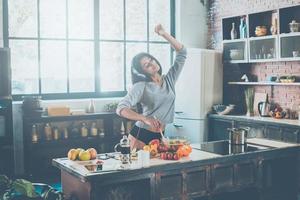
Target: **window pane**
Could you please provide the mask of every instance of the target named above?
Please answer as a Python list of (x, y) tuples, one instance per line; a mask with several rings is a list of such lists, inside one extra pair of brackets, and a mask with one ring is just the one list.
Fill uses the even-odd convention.
[(42, 89), (42, 93), (67, 93), (67, 78), (66, 55), (66, 41), (41, 41), (41, 48), (40, 52), (41, 56), (41, 71)]
[(145, 43), (127, 43), (126, 46), (126, 89), (128, 90), (132, 84), (131, 79), (131, 62), (134, 56), (139, 53), (142, 52), (147, 52), (147, 44)]
[(164, 28), (167, 32), (170, 32), (170, 0), (150, 0), (149, 3), (149, 40), (152, 41), (159, 41), (163, 40), (162, 37), (158, 36), (154, 31), (155, 25), (160, 24), (162, 24)]
[(66, 36), (66, 1), (64, 0), (41, 0), (40, 3), (40, 31), (41, 37), (48, 38), (65, 38)]
[(93, 37), (94, 25), (94, 15), (93, 0), (68, 0), (68, 7), (69, 33), (69, 38), (86, 39), (91, 39), (95, 37)]
[(69, 45), (69, 74), (70, 88), (70, 92), (94, 92), (95, 79), (94, 78), (94, 47), (93, 42), (70, 42)]
[(124, 35), (123, 37), (124, 32), (123, 23), (124, 17), (124, 11), (123, 0), (101, 0), (100, 3), (100, 39), (124, 39)]
[(12, 94), (27, 94), (38, 93), (38, 46), (37, 41), (25, 40), (10, 40), (11, 55), (12, 77)]
[(150, 54), (154, 56), (160, 63), (162, 67), (162, 73), (165, 74), (167, 73), (169, 69), (171, 64), (170, 63), (170, 56), (171, 54), (170, 49), (170, 45), (168, 44), (150, 44), (149, 47)]
[(131, 40), (147, 40), (147, 1), (145, 0), (127, 0), (126, 3), (126, 39)]
[(37, 37), (37, 1), (31, 0), (10, 0), (8, 1), (9, 15), (9, 36), (12, 37)]
[(124, 89), (124, 68), (123, 43), (104, 42), (100, 42), (100, 81), (101, 91), (123, 91)]

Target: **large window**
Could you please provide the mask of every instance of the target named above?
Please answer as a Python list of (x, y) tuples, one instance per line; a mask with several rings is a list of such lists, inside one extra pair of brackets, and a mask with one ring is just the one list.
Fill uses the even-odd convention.
[(132, 57), (139, 52), (148, 52), (156, 57), (162, 65), (164, 74), (171, 64), (172, 52), (169, 44), (154, 33), (154, 26), (158, 23), (162, 23), (166, 30), (172, 33), (174, 17), (174, 0), (4, 0), (4, 14), (8, 30), (5, 35), (5, 45), (11, 48), (12, 84), (12, 92), (15, 99), (20, 99), (22, 95), (33, 94), (42, 95), (45, 99), (58, 98), (74, 98), (89, 97), (122, 96), (131, 85), (131, 77), (130, 70)]

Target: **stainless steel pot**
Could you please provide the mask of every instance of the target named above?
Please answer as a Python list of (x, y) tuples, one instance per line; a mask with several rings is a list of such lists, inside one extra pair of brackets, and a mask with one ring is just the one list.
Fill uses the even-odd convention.
[(240, 128), (228, 128), (229, 134), (229, 143), (233, 145), (242, 145), (246, 144), (247, 136), (250, 129), (249, 127), (244, 127)]

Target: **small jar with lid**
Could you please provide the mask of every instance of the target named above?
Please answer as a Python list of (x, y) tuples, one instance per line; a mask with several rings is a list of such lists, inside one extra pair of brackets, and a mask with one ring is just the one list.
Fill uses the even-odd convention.
[(88, 129), (85, 123), (82, 123), (81, 129), (80, 134), (81, 132), (81, 137), (87, 137), (88, 135)]

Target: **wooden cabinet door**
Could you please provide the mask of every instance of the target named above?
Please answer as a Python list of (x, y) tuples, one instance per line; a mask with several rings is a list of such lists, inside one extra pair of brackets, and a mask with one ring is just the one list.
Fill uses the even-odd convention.
[(282, 139), (282, 128), (279, 126), (268, 125), (266, 126), (266, 130), (265, 134), (266, 138), (274, 140), (278, 140), (281, 141)]
[(209, 139), (210, 141), (221, 140), (228, 140), (229, 138), (229, 133), (227, 129), (232, 127), (232, 125), (234, 121), (230, 120), (218, 119), (210, 119), (209, 126)]
[(283, 128), (282, 131), (282, 137), (283, 141), (287, 142), (298, 143), (299, 143), (299, 140), (300, 128)]

